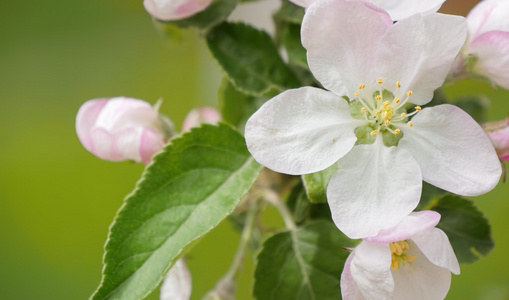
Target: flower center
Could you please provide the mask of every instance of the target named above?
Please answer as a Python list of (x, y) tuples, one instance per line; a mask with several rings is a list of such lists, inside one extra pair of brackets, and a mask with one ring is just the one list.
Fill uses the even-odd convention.
[(360, 107), (360, 112), (369, 125), (371, 129), (370, 135), (374, 137), (379, 133), (389, 132), (394, 135), (399, 135), (401, 131), (400, 127), (405, 126), (413, 126), (413, 123), (407, 119), (421, 110), (421, 106), (416, 106), (414, 112), (407, 114), (404, 106), (409, 100), (412, 94), (411, 90), (407, 91), (403, 100), (399, 97), (401, 85), (400, 81), (396, 82), (396, 88), (394, 94), (383, 87), (383, 79), (377, 79), (378, 86), (377, 90), (371, 96), (366, 92), (365, 85), (361, 84), (358, 91), (355, 92), (355, 96), (354, 103), (359, 103)]
[(410, 249), (409, 245), (406, 241), (401, 241), (388, 243), (391, 251), (392, 257), (391, 266), (391, 270), (397, 270), (402, 266), (404, 267), (407, 263), (410, 264), (417, 258), (417, 255), (414, 255), (410, 256), (406, 253), (404, 252)]

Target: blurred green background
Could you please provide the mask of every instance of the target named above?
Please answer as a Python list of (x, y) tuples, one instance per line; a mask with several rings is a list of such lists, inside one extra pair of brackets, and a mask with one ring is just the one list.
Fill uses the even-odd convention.
[[(154, 29), (150, 16), (142, 9), (141, 0), (99, 0), (77, 1), (52, 0), (2, 1), (0, 5), (0, 264), (0, 299), (87, 299), (95, 289), (101, 276), (103, 246), (109, 225), (122, 202), (123, 197), (131, 191), (144, 166), (128, 163), (113, 163), (99, 160), (82, 148), (74, 132), (74, 118), (79, 107), (86, 100), (99, 97), (128, 96), (154, 102), (161, 96), (164, 100), (162, 111), (173, 119), (178, 128), (188, 110), (196, 105), (215, 105), (217, 88), (222, 77), (200, 42), (191, 31), (179, 42), (166, 42)], [(462, 266), (462, 275), (453, 277), (452, 289), (447, 299), (509, 299), (509, 216), (509, 183), (501, 184), (490, 194), (474, 199), (492, 222), (496, 248), (491, 254), (474, 265)], [(199, 299), (227, 269), (238, 242), (238, 235), (228, 222), (224, 222), (189, 253), (188, 262), (193, 278), (193, 299)], [(469, 81), (446, 88), (447, 95), (456, 96), (487, 93), (491, 100), (490, 120), (505, 118), (509, 111), (509, 92), (502, 90), (494, 91), (489, 84)], [(242, 272), (238, 299), (250, 299), (250, 276), (253, 271), (248, 258)], [(149, 299), (158, 299), (158, 290)]]

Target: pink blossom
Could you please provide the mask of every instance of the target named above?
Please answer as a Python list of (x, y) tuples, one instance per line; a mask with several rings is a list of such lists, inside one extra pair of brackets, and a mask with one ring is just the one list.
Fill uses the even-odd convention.
[(152, 107), (149, 103), (138, 99), (121, 97), (88, 100), (80, 107), (76, 119), (76, 129), (79, 140), (86, 149), (101, 159), (113, 161), (131, 160), (148, 164), (155, 153), (161, 150), (166, 141), (172, 135), (172, 125), (169, 119), (159, 114), (157, 108)]
[(203, 123), (216, 125), (221, 119), (221, 114), (217, 109), (209, 107), (198, 107), (191, 110), (186, 116), (183, 123), (182, 128), (182, 132), (189, 131), (192, 127), (196, 127)]
[(178, 20), (186, 18), (191, 16), (207, 8), (210, 4), (212, 0), (144, 0), (143, 4), (148, 13), (151, 14), (154, 18), (167, 21), (174, 20)]
[(483, 127), (493, 144), (498, 155), (500, 160), (505, 161), (509, 161), (509, 117), (500, 121), (487, 123), (483, 125)]

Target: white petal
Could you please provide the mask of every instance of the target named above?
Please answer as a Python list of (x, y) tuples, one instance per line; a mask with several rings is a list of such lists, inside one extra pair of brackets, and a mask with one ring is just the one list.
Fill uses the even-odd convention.
[(414, 92), (409, 102), (422, 105), (430, 101), (433, 96), (433, 91), (442, 85), (449, 71), (454, 60), (465, 41), (467, 32), (466, 20), (462, 17), (438, 14), (431, 14), (427, 15), (418, 15), (399, 21), (388, 29), (381, 44), (377, 45), (378, 52), (376, 58), (378, 64), (375, 70), (377, 76), (383, 79), (387, 90), (394, 91), (397, 81), (402, 82), (399, 97), (403, 98), (405, 93), (410, 90)]
[(333, 176), (327, 188), (327, 196), (333, 219), (338, 228), (351, 238), (361, 238), (378, 235), (379, 231), (393, 227), (402, 221), (417, 205), (420, 199), (422, 183), (421, 173), (418, 164), (409, 153), (397, 147), (385, 147), (380, 136), (373, 144), (356, 146), (353, 150), (338, 162), (339, 169)]
[(443, 231), (437, 228), (435, 228), (423, 232), (411, 238), (427, 258), (435, 265), (446, 269), (455, 274), (460, 274), (460, 270), (459, 263), (447, 236)]
[(491, 31), (482, 34), (472, 41), (468, 49), (469, 54), (473, 54), (478, 58), (473, 69), (475, 73), (485, 76), (503, 88), (509, 89), (509, 31)]
[(392, 293), (394, 289), (394, 283), (390, 269), (391, 261), (391, 253), (388, 244), (371, 243), (362, 241), (354, 250), (354, 254), (350, 266), (351, 275), (363, 297), (367, 300), (377, 300), (392, 299)]
[(413, 127), (401, 127), (404, 134), (397, 147), (408, 150), (418, 162), (421, 168), (424, 180), (438, 187), (456, 194), (468, 196), (476, 196), (487, 192), (494, 188), (498, 182), (501, 175), (501, 167), (496, 153), (489, 139), (478, 124), (466, 113), (457, 107), (450, 105), (441, 105), (424, 109), (412, 118)]
[(471, 39), (475, 39), (480, 35), (486, 32), (496, 30), (509, 31), (509, 2), (505, 0), (491, 0), (489, 1), (485, 0), (479, 2), (469, 13), (467, 17), (469, 32)]
[(387, 11), (393, 20), (400, 20), (415, 14), (424, 13), (436, 12), (442, 5), (445, 0), (384, 0), (368, 0), (372, 3)]
[(160, 300), (187, 300), (190, 298), (192, 289), (191, 277), (189, 271), (186, 266), (183, 260), (179, 258), (168, 272), (161, 287), (160, 296)]
[(345, 95), (353, 99), (353, 94), (361, 83), (365, 84), (368, 88), (375, 85), (376, 75), (371, 73), (375, 65), (380, 63), (375, 60), (374, 53), (379, 44), (383, 34), (392, 23), (389, 16), (385, 13), (367, 7), (360, 1), (336, 1), (326, 0), (312, 3), (307, 10), (302, 23), (301, 35), (302, 43), (307, 50), (307, 57), (309, 66), (313, 74), (324, 87), (339, 95)]
[(394, 300), (443, 300), (449, 291), (451, 280), (451, 273), (446, 269), (437, 267), (426, 258), (414, 243), (410, 240), (408, 242), (411, 249), (405, 252), (409, 255), (417, 255), (417, 259), (411, 263), (392, 271), (392, 275), (395, 283)]
[(357, 300), (361, 299), (362, 295), (357, 287), (355, 282), (352, 277), (350, 269), (351, 262), (355, 254), (353, 251), (348, 257), (343, 268), (343, 273), (342, 271), (340, 283), (342, 298), (344, 300)]
[(436, 226), (441, 218), (440, 214), (434, 211), (428, 211), (413, 212), (408, 216), (400, 223), (396, 226), (390, 229), (382, 230), (377, 236), (365, 238), (363, 239), (370, 242), (381, 243), (386, 243), (399, 241), (408, 239), (414, 236), (419, 233), (423, 232), (428, 231)]
[(308, 87), (285, 91), (264, 104), (246, 123), (245, 136), (248, 149), (256, 160), (263, 165), (278, 172), (290, 174), (304, 174), (320, 171), (330, 166), (347, 153), (353, 146), (357, 140), (353, 129), (365, 123), (351, 117), (347, 102), (335, 94), (320, 89)]

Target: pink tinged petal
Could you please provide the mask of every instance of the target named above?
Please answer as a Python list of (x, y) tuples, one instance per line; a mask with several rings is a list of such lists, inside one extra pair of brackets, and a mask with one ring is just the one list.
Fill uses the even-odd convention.
[(440, 214), (434, 211), (421, 211), (419, 212), (412, 212), (399, 224), (392, 228), (380, 231), (380, 232), (377, 236), (364, 238), (365, 241), (377, 243), (387, 243), (410, 239), (415, 235), (429, 230), (433, 228), (437, 225), (441, 218)]
[(329, 183), (327, 190), (327, 197), (333, 220), (338, 228), (350, 238), (362, 238), (376, 235), (382, 230), (392, 228), (404, 220), (418, 204), (421, 195), (422, 179), (419, 166), (413, 157), (408, 152), (397, 147), (387, 147), (383, 145), (382, 139), (378, 138), (373, 144), (357, 146), (338, 162), (339, 169), (333, 176)]
[(416, 245), (417, 245), (424, 255), (435, 265), (439, 267), (444, 268), (457, 275), (461, 274), (459, 264), (453, 249), (447, 236), (443, 231), (437, 228), (430, 229), (432, 230), (425, 231), (411, 238)]
[(182, 132), (189, 131), (192, 127), (196, 127), (203, 123), (210, 124), (214, 125), (221, 121), (221, 113), (217, 109), (209, 107), (198, 107), (191, 110), (186, 116), (183, 122), (182, 128)]
[(488, 192), (496, 186), (501, 176), (501, 167), (495, 151), (489, 139), (478, 124), (466, 113), (457, 107), (446, 104), (424, 109), (412, 118), (413, 127), (401, 127), (404, 134), (397, 147), (404, 149), (410, 152), (420, 165), (424, 180), (438, 187), (459, 195), (474, 196)]
[(383, 34), (392, 23), (390, 17), (384, 12), (370, 8), (358, 1), (325, 0), (314, 2), (308, 7), (302, 23), (301, 35), (302, 43), (307, 50), (307, 60), (312, 73), (325, 88), (339, 95), (345, 95), (352, 99), (357, 88), (361, 84), (365, 84), (368, 89), (376, 85), (377, 74), (373, 74), (376, 65), (381, 63), (375, 59), (375, 50), (380, 47)]
[(480, 35), (471, 42), (468, 49), (469, 54), (475, 55), (478, 59), (473, 69), (475, 73), (485, 76), (503, 88), (509, 89), (509, 31), (491, 31)]
[(351, 262), (355, 254), (353, 251), (348, 257), (346, 261), (341, 275), (340, 286), (342, 297), (343, 300), (357, 300), (362, 299), (362, 295), (355, 282), (351, 274), (350, 268)]
[(83, 146), (89, 151), (93, 153), (94, 151), (94, 145), (91, 136), (91, 132), (101, 111), (108, 101), (107, 97), (102, 99), (98, 99), (90, 100), (84, 103), (80, 108), (77, 114), (76, 121), (76, 131), (79, 139)]
[(126, 159), (120, 155), (116, 146), (113, 136), (103, 128), (93, 128), (90, 133), (91, 142), (93, 150), (92, 153), (98, 157), (104, 160), (115, 161), (120, 161)]
[(481, 1), (471, 10), (467, 16), (470, 38), (474, 39), (478, 36), (486, 32), (496, 30), (509, 31), (509, 2), (504, 0), (484, 0), (486, 1)]
[(506, 161), (509, 156), (509, 117), (504, 120), (486, 123), (481, 125), (493, 144), (498, 155), (500, 160)]
[(410, 249), (406, 252), (409, 256), (416, 255), (416, 260), (409, 264), (408, 263), (396, 270), (392, 270), (392, 275), (394, 279), (395, 287), (393, 297), (394, 300), (441, 300), (445, 298), (449, 290), (451, 281), (451, 274), (449, 270), (437, 266), (430, 262), (426, 257), (410, 239), (408, 242)]
[(212, 0), (144, 0), (143, 4), (148, 13), (155, 18), (166, 21), (183, 19), (191, 16), (203, 10), (209, 6)]
[(393, 20), (400, 20), (407, 17), (417, 14), (422, 13), (428, 13), (437, 12), (442, 5), (445, 0), (428, 0), (424, 1), (420, 0), (370, 0), (370, 2), (378, 6), (386, 11), (390, 15)]
[(154, 154), (162, 150), (164, 143), (164, 137), (156, 131), (152, 129), (142, 129), (141, 133), (139, 145), (139, 155), (143, 163), (146, 164), (150, 163)]
[(191, 295), (192, 289), (192, 285), (190, 273), (182, 259), (178, 259), (175, 263), (165, 276), (160, 292), (160, 300), (189, 300)]
[(142, 160), (140, 153), (140, 144), (142, 132), (145, 129), (139, 128), (126, 128), (122, 130), (114, 133), (114, 142), (112, 151), (119, 153), (119, 157), (123, 159), (120, 160), (130, 159), (136, 162), (141, 162)]
[(454, 61), (465, 41), (467, 32), (466, 23), (464, 17), (438, 14), (431, 14), (427, 15), (418, 15), (401, 20), (389, 28), (381, 41), (377, 46), (378, 51), (375, 56), (376, 68), (370, 71), (384, 80), (384, 88), (391, 91), (395, 90), (397, 81), (401, 82), (401, 92), (398, 97), (406, 97), (404, 93), (410, 90), (414, 91), (409, 102), (421, 105), (428, 103), (432, 99), (434, 90), (441, 87)]
[(95, 127), (99, 128), (103, 128), (110, 132), (118, 131), (126, 128), (130, 128), (134, 126), (140, 126), (153, 127), (156, 125), (158, 118), (158, 114), (148, 102), (141, 100), (132, 98), (120, 97), (110, 99), (103, 108), (101, 112), (98, 116), (95, 123)]
[(294, 175), (317, 172), (330, 166), (347, 153), (354, 145), (357, 139), (354, 133), (355, 128), (365, 123), (351, 117), (347, 102), (334, 94), (320, 89), (309, 87), (302, 88), (285, 91), (264, 104), (256, 113), (251, 116), (246, 125), (245, 136), (248, 149), (256, 160), (261, 164), (275, 171)]
[(392, 299), (392, 293), (394, 289), (394, 283), (390, 269), (391, 261), (391, 252), (388, 244), (371, 243), (363, 241), (354, 250), (354, 255), (351, 261), (350, 268), (351, 275), (363, 297), (367, 300), (375, 300)]

